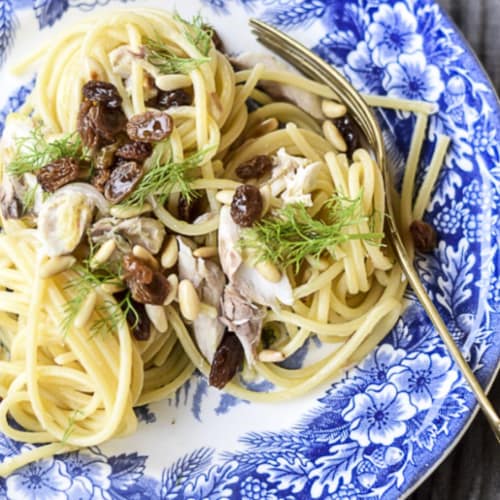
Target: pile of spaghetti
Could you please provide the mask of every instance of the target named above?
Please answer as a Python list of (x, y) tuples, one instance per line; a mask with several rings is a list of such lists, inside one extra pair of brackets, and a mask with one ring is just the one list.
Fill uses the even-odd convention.
[[(370, 350), (392, 328), (402, 311), (405, 283), (384, 242), (384, 187), (379, 169), (361, 143), (356, 125), (330, 89), (289, 71), (267, 56), (245, 54), (229, 59), (214, 31), (197, 17), (190, 21), (161, 11), (135, 9), (114, 12), (84, 21), (25, 63), (26, 67), (41, 59), (36, 86), (25, 107), (8, 117), (0, 148), (2, 231), (0, 235), (0, 339), (3, 347), (0, 365), (0, 431), (18, 441), (41, 444), (0, 465), (2, 475), (43, 456), (98, 444), (112, 437), (132, 432), (137, 426), (133, 407), (169, 397), (198, 369), (209, 377), (210, 384), (242, 398), (257, 401), (276, 401), (303, 394), (329, 379)], [(417, 202), (417, 215), (411, 209), (413, 182), (429, 109), (421, 104), (408, 163), (401, 213), (402, 226), (422, 217), (447, 141), (441, 141)], [(323, 342), (321, 357), (292, 370), (284, 363), (315, 336)], [(252, 392), (246, 383), (266, 378), (276, 389), (269, 392)], [(373, 104), (410, 106), (406, 103), (374, 98)]]

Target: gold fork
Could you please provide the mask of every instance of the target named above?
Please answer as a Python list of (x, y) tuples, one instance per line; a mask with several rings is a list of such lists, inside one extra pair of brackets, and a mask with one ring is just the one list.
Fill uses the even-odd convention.
[(391, 180), (388, 169), (383, 139), (379, 124), (372, 111), (361, 96), (343, 76), (329, 64), (297, 41), (275, 28), (259, 20), (250, 19), (249, 23), (258, 41), (277, 54), (307, 76), (328, 86), (345, 103), (351, 114), (360, 127), (372, 149), (383, 176), (385, 187), (387, 214), (386, 234), (389, 242), (393, 247), (397, 258), (412, 288), (473, 392), (497, 439), (500, 443), (500, 419), (485, 393), (452, 337), (439, 313), (424, 288), (404, 245), (395, 221), (393, 206), (391, 200)]

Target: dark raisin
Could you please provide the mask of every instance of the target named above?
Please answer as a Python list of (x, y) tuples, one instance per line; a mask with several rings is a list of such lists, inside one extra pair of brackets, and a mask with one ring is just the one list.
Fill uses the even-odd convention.
[(150, 336), (151, 322), (146, 312), (144, 305), (136, 301), (132, 300), (133, 306), (137, 314), (137, 317), (132, 311), (128, 311), (126, 318), (135, 339), (140, 341), (144, 341), (148, 340)]
[(263, 208), (262, 196), (258, 188), (251, 185), (241, 185), (236, 190), (231, 205), (231, 217), (237, 224), (243, 227), (250, 227), (255, 221), (259, 219)]
[[(136, 340), (144, 341), (149, 339), (150, 335), (151, 322), (145, 310), (144, 304), (138, 302), (131, 298), (129, 300), (134, 310), (127, 308), (126, 320), (132, 334)], [(125, 309), (126, 305), (125, 299), (127, 298), (128, 291), (122, 291), (115, 294), (114, 296), (117, 302), (122, 305), (122, 309)]]
[(209, 27), (212, 33), (212, 41), (216, 49), (220, 52), (225, 53), (225, 47), (223, 42), (216, 30), (212, 27)]
[(238, 177), (244, 180), (261, 177), (272, 170), (273, 166), (273, 162), (271, 157), (267, 155), (259, 155), (239, 165), (236, 169), (236, 173)]
[(181, 195), (179, 197), (177, 209), (179, 219), (187, 222), (192, 223), (201, 212), (201, 208), (202, 200), (198, 197), (194, 199), (189, 202)]
[(116, 109), (120, 107), (122, 103), (122, 98), (114, 85), (110, 83), (97, 80), (91, 80), (84, 85), (82, 91), (84, 98), (90, 101), (99, 102), (103, 103), (106, 107)]
[(359, 147), (359, 136), (360, 132), (357, 126), (352, 118), (349, 114), (347, 114), (339, 118), (333, 120), (334, 123), (339, 130), (345, 141), (347, 146), (347, 153), (350, 157), (354, 151)]
[(435, 249), (437, 242), (437, 236), (436, 232), (432, 226), (424, 222), (419, 220), (414, 220), (411, 224), (409, 229), (416, 249), (421, 252), (428, 253)]
[(137, 141), (133, 141), (125, 144), (118, 148), (115, 154), (118, 157), (123, 158), (127, 160), (134, 160), (139, 162), (143, 161), (151, 155), (153, 149), (151, 143)]
[(127, 121), (126, 117), (121, 109), (107, 108), (103, 103), (88, 101), (82, 102), (79, 113), (77, 127), (83, 143), (87, 147), (91, 149), (96, 150), (113, 143), (117, 137), (125, 128)]
[(119, 166), (114, 169), (105, 185), (104, 192), (105, 197), (112, 203), (114, 204), (118, 203), (128, 196), (134, 189), (142, 178), (143, 172), (143, 167), (135, 162), (130, 161)]
[(192, 97), (189, 93), (182, 89), (176, 89), (178, 90), (168, 91), (159, 90), (157, 95), (146, 103), (148, 107), (152, 107), (163, 110), (173, 107), (188, 105), (191, 105), (192, 101)]
[(209, 384), (221, 390), (235, 375), (242, 365), (244, 356), (244, 352), (241, 344), (236, 336), (233, 332), (226, 332), (222, 341), (216, 351), (213, 359), (209, 376)]
[(145, 263), (131, 254), (123, 256), (123, 261), (124, 279), (131, 292), (133, 299), (139, 303), (146, 304), (163, 305), (170, 289), (170, 285), (165, 276), (158, 271), (150, 267)]
[(78, 179), (80, 168), (78, 162), (70, 158), (61, 158), (41, 168), (36, 175), (38, 183), (42, 186), (43, 190), (49, 192), (54, 192), (61, 187)]
[(129, 138), (135, 141), (148, 142), (156, 142), (161, 141), (168, 137), (172, 131), (173, 125), (173, 120), (166, 112), (150, 111), (145, 113), (133, 116), (128, 122), (126, 128)]
[(104, 192), (105, 186), (111, 175), (111, 170), (107, 169), (101, 169), (97, 168), (93, 173), (90, 181), (92, 185), (102, 193)]

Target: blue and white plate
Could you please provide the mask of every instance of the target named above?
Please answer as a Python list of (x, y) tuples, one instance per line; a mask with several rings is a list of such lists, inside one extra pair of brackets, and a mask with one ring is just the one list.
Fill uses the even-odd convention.
[[(409, 308), (381, 345), (357, 366), (351, 367), (342, 378), (303, 399), (276, 405), (248, 404), (208, 387), (205, 378), (195, 375), (172, 399), (136, 410), (141, 423), (136, 435), (111, 441), (102, 447), (40, 461), (0, 480), (0, 497), (14, 499), (254, 499), (394, 499), (408, 494), (432, 471), (461, 436), (474, 414), (476, 403), (412, 292), (408, 292)], [(419, 99), (438, 104), (439, 112), (432, 116), (419, 174), (425, 172), (438, 133), (452, 136), (452, 144), (426, 217), (437, 229), (440, 243), (433, 254), (417, 257), (417, 267), (433, 299), (480, 381), (486, 386), (493, 380), (500, 357), (500, 222), (500, 118), (498, 99), (481, 67), (454, 26), (432, 0), (201, 0), (197, 1), (25, 0), (0, 0), (0, 128), (6, 114), (20, 106), (33, 85), (31, 74), (21, 81), (7, 75), (9, 65), (20, 60), (56, 32), (93, 10), (136, 5), (150, 5), (173, 10), (176, 6), (185, 17), (200, 11), (221, 35), (227, 47), (235, 51), (257, 47), (247, 28), (247, 17), (253, 16), (269, 21), (304, 42), (337, 67), (363, 92)], [(390, 112), (383, 115), (395, 138), (390, 153), (399, 170), (408, 148), (415, 119), (411, 114)], [(24, 446), (0, 435), (0, 459), (17, 454)]]

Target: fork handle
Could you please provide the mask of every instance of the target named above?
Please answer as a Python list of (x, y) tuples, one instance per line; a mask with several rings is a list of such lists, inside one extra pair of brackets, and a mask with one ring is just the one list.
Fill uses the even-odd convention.
[(450, 333), (443, 320), (425, 289), (415, 269), (410, 260), (399, 234), (395, 228), (393, 218), (389, 218), (388, 224), (389, 228), (388, 235), (394, 249), (398, 255), (400, 264), (407, 278), (409, 283), (437, 331), (473, 392), (479, 405), (487, 419), (499, 443), (500, 443), (500, 419), (497, 413), (486, 394)]

